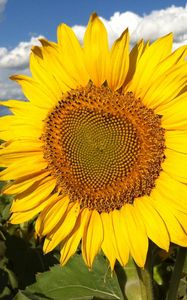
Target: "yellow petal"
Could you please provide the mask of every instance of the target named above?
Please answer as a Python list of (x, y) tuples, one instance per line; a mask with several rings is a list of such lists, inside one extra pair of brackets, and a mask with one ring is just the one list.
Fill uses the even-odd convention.
[(127, 28), (122, 34), (119, 39), (116, 40), (112, 47), (110, 57), (110, 64), (107, 79), (108, 84), (111, 89), (112, 90), (116, 90), (120, 88), (123, 84), (127, 75), (128, 70), (129, 66), (129, 36), (128, 29)]
[(95, 209), (92, 213), (87, 226), (84, 231), (83, 235), (82, 244), (82, 252), (83, 258), (86, 264), (91, 268), (95, 257), (99, 251), (100, 250), (103, 239), (103, 228), (100, 215)]
[(91, 79), (96, 86), (100, 86), (106, 79), (107, 78), (108, 66), (109, 53), (108, 46), (108, 39), (106, 30), (103, 24), (94, 12), (90, 18), (85, 34), (84, 39), (84, 49), (86, 66), (89, 74), (90, 79)]
[(30, 70), (34, 79), (38, 82), (39, 82), (43, 90), (47, 89), (49, 96), (50, 94), (52, 98), (56, 98), (61, 99), (62, 93), (65, 90), (63, 90), (58, 82), (51, 72), (46, 68), (45, 67), (46, 61), (37, 55), (36, 55), (34, 51), (32, 51), (30, 55)]
[[(165, 72), (150, 85), (147, 87), (147, 91), (142, 97), (142, 102), (147, 106), (150, 108), (154, 109), (165, 104), (166, 104), (176, 97), (182, 89), (186, 86), (187, 76), (186, 71), (187, 67), (187, 63), (185, 62), (182, 64), (177, 65)], [(159, 112), (159, 107), (157, 110), (158, 114)]]
[(156, 200), (152, 201), (152, 204), (162, 218), (166, 225), (167, 229), (168, 230), (171, 242), (172, 242), (181, 246), (187, 247), (187, 236), (186, 234), (179, 223), (176, 217), (175, 216), (175, 210), (170, 206), (166, 205), (165, 206), (163, 202), (155, 199)]
[(65, 240), (62, 245), (60, 263), (62, 264), (60, 265), (65, 265), (66, 263), (69, 259), (76, 251), (82, 237), (84, 229), (90, 217), (91, 211), (90, 211), (87, 209), (83, 209), (79, 215), (77, 221), (73, 230), (71, 234)]
[(167, 148), (183, 153), (187, 153), (187, 130), (182, 131), (176, 130), (174, 131), (166, 131), (165, 134), (165, 141)]
[(182, 46), (176, 50), (164, 59), (157, 65), (157, 67), (152, 75), (152, 76), (150, 79), (151, 83), (153, 82), (158, 78), (172, 67), (175, 65), (182, 63), (183, 63), (187, 53), (187, 46)]
[(124, 219), (123, 221), (124, 216), (122, 212), (121, 214), (121, 211), (115, 210), (111, 212), (115, 238), (116, 244), (117, 249), (119, 254), (120, 260), (119, 260), (122, 266), (125, 266), (128, 261), (129, 257), (129, 251), (128, 236), (126, 231), (125, 229), (124, 231), (125, 227), (123, 227), (124, 223)]
[[(75, 79), (73, 74), (70, 69), (66, 70), (63, 61), (65, 61), (65, 58), (60, 51), (60, 47), (57, 45), (46, 40), (42, 39), (40, 39), (40, 43), (41, 42), (43, 47), (40, 50), (42, 54), (43, 59), (42, 60), (42, 66), (54, 77), (58, 84), (62, 92), (65, 93), (72, 88), (76, 88), (78, 84)], [(37, 47), (35, 47), (31, 50), (37, 55)], [(39, 58), (40, 62), (41, 60), (40, 55)]]
[(41, 211), (51, 203), (56, 196), (57, 198), (57, 194), (53, 194), (55, 195), (51, 195), (41, 203), (34, 208), (30, 210), (23, 212), (16, 212), (12, 214), (10, 219), (10, 223), (15, 224), (19, 224), (30, 220), (34, 217)]
[(140, 215), (141, 218), (144, 223), (148, 237), (157, 245), (161, 248), (167, 251), (168, 251), (169, 247), (169, 238), (167, 230), (165, 225), (163, 221), (157, 212), (153, 207), (151, 204), (151, 198), (147, 196), (146, 196), (139, 198), (134, 201), (134, 205), (136, 210)]
[(38, 139), (27, 140), (25, 139), (26, 140), (22, 140), (16, 141), (18, 140), (12, 140), (7, 144), (3, 145), (1, 149), (1, 153), (0, 155), (6, 154), (7, 155), (9, 154), (10, 156), (14, 154), (32, 152), (41, 152), (42, 150), (42, 142)]
[[(111, 213), (101, 213), (101, 218), (103, 226), (103, 239), (101, 247), (105, 255), (108, 259), (110, 263), (111, 269), (112, 271), (114, 268), (115, 263), (117, 256), (116, 243), (115, 239), (114, 232), (112, 224)], [(118, 258), (119, 260), (120, 262), (120, 258)]]
[(141, 219), (133, 206), (134, 205), (126, 204), (121, 210), (124, 220), (126, 227), (125, 225), (128, 234), (128, 238), (129, 242), (130, 252), (135, 261), (138, 266), (143, 267), (144, 267), (146, 259), (148, 248), (148, 240), (144, 225)]
[(170, 149), (166, 149), (165, 152), (166, 158), (162, 164), (162, 169), (173, 178), (176, 180), (181, 182), (187, 184), (187, 159), (186, 154), (181, 153), (174, 151)]
[(186, 213), (187, 209), (187, 186), (177, 181), (166, 173), (165, 172), (161, 172), (158, 179), (156, 181), (156, 185), (154, 189), (152, 190), (151, 195), (154, 199), (159, 201), (164, 205), (162, 206), (168, 207), (172, 206), (174, 210), (176, 209)]
[(154, 73), (156, 69), (158, 64), (171, 53), (172, 45), (172, 41), (173, 37), (171, 33), (157, 40), (152, 44), (148, 47), (139, 60), (136, 69), (136, 71), (131, 82), (128, 87), (129, 90), (134, 92), (136, 97), (142, 97), (147, 89), (150, 87), (150, 79), (151, 77)]
[(17, 195), (15, 200), (13, 202), (11, 208), (11, 212), (20, 212), (29, 210), (35, 207), (43, 202), (53, 191), (56, 185), (56, 180), (53, 179), (49, 177), (38, 182), (34, 183), (33, 184), (28, 190), (24, 191), (20, 194)]
[[(36, 120), (37, 121), (42, 120), (46, 117), (46, 109), (42, 109), (33, 105), (29, 102), (14, 100), (9, 100), (7, 101), (0, 101), (0, 105), (7, 107), (13, 112), (13, 114), (19, 117), (23, 117), (27, 120), (29, 116), (29, 118), (34, 124)], [(29, 110), (29, 115), (28, 113)], [(34, 122), (32, 121), (35, 120)]]
[(36, 216), (41, 209), (42, 211), (42, 207), (40, 206), (39, 208), (39, 206), (33, 210), (31, 210), (24, 212), (13, 213), (9, 221), (12, 224), (18, 224), (26, 222), (30, 220)]
[(35, 138), (39, 138), (41, 135), (41, 131), (36, 127), (28, 125), (18, 125), (14, 126), (10, 125), (7, 125), (6, 128), (2, 129), (2, 132), (0, 128), (0, 139), (7, 141), (12, 139), (13, 136), (14, 138), (14, 140), (27, 139), (31, 138), (31, 139)]
[[(18, 151), (14, 153), (6, 154), (7, 153), (2, 153), (2, 155), (0, 155), (0, 165), (6, 167), (11, 168), (11, 166), (13, 163), (17, 164), (20, 168), (22, 167), (22, 163), (27, 160), (28, 160), (28, 158), (33, 161), (39, 160), (41, 163), (44, 162), (42, 152), (40, 151), (32, 151), (32, 150), (29, 152), (18, 152)], [(7, 169), (8, 172), (11, 169)], [(6, 170), (5, 173), (7, 173)], [(2, 175), (1, 173), (0, 177)], [(14, 179), (13, 177), (12, 179)]]
[(17, 82), (21, 85), (23, 92), (28, 100), (34, 105), (38, 106), (39, 107), (49, 109), (54, 106), (55, 106), (59, 99), (58, 96), (52, 96), (47, 89), (45, 91), (42, 87), (37, 81), (27, 76), (23, 75), (15, 75), (10, 77), (13, 80)]
[(4, 170), (0, 173), (0, 176), (1, 180), (14, 180), (20, 177), (34, 173), (36, 173), (36, 168), (34, 171), (33, 166), (37, 166), (37, 171), (39, 171), (43, 170), (47, 167), (47, 163), (43, 158), (42, 154), (40, 153), (35, 153), (34, 156), (32, 156), (25, 158), (19, 159), (19, 161), (14, 162)]
[(162, 115), (162, 120), (161, 118), (162, 123), (162, 127), (163, 127), (168, 130), (183, 130), (187, 129), (187, 117), (186, 119), (187, 113), (187, 101), (186, 103), (187, 96), (187, 92), (186, 92), (175, 98), (174, 101), (169, 102), (169, 103), (170, 104), (163, 108), (159, 107), (155, 112)]
[[(34, 129), (38, 129), (36, 130), (40, 131), (42, 127), (42, 121), (40, 120), (37, 121), (39, 122), (32, 122), (34, 121), (30, 118), (25, 116), (26, 117), (20, 117), (9, 115), (8, 116), (4, 116), (0, 118), (0, 129), (1, 131), (5, 130), (9, 130), (11, 127), (22, 126), (23, 126), (23, 129), (26, 126), (30, 126), (30, 130)], [(14, 138), (13, 136), (12, 138)]]
[(71, 205), (68, 206), (71, 208), (67, 209), (66, 216), (58, 226), (58, 227), (53, 229), (52, 233), (48, 234), (45, 239), (45, 241), (43, 247), (44, 252), (47, 253), (51, 251), (61, 242), (66, 238), (66, 236), (70, 234), (74, 227), (79, 214), (80, 208), (80, 206), (78, 202), (76, 202)]
[(187, 214), (179, 211), (174, 211), (175, 216), (185, 232), (187, 235)]
[(47, 234), (54, 229), (57, 224), (62, 220), (67, 209), (69, 202), (69, 198), (68, 196), (62, 197), (61, 196), (56, 199), (55, 203), (51, 203), (51, 205), (50, 205), (43, 210), (37, 220), (36, 225), (36, 231), (39, 236), (43, 236)]
[[(9, 116), (4, 116), (0, 118), (0, 138), (4, 140), (15, 140), (18, 138), (24, 138), (28, 139), (32, 138), (39, 138), (41, 135), (43, 124), (41, 120), (34, 121), (29, 118), (16, 116), (8, 115)], [(6, 136), (6, 138), (3, 137)]]
[(124, 88), (124, 90), (127, 84), (132, 78), (135, 72), (137, 64), (140, 58), (144, 51), (145, 47), (143, 40), (142, 40), (136, 44), (135, 45), (132, 49), (129, 56), (129, 68), (126, 79), (125, 78)]
[(88, 72), (87, 72), (84, 59), (83, 50), (81, 47), (79, 42), (73, 31), (70, 27), (65, 24), (60, 24), (62, 25), (59, 25), (57, 33), (58, 41), (60, 48), (62, 54), (64, 67), (69, 71), (71, 75), (72, 73), (74, 77), (79, 84), (79, 85), (84, 86), (88, 84), (89, 78)]
[(33, 177), (27, 180), (19, 182), (19, 180), (16, 180), (12, 183), (7, 186), (3, 189), (3, 193), (8, 194), (16, 194), (21, 193), (28, 189), (33, 183), (37, 181), (37, 182), (49, 175), (49, 172), (39, 172), (39, 174), (36, 174), (36, 175), (33, 180)]

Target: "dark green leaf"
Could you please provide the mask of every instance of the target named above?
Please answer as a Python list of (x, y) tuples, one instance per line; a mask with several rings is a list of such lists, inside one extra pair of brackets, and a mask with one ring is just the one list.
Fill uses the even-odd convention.
[(20, 291), (19, 291), (13, 299), (14, 300), (29, 300), (32, 298), (29, 298)]
[(31, 248), (29, 243), (23, 239), (13, 235), (6, 234), (6, 246), (7, 248), (6, 255), (11, 265), (11, 270), (15, 273), (18, 280), (18, 284), (20, 289), (24, 289), (28, 285), (32, 284), (35, 280), (35, 274), (38, 272), (43, 272), (48, 270), (50, 265), (54, 265), (57, 261), (52, 255), (51, 253), (45, 256), (42, 254), (42, 250), (37, 248)]
[(14, 298), (12, 299), (15, 300), (44, 300), (48, 298), (44, 298), (40, 296), (30, 294), (23, 291), (18, 291), (18, 292)]
[(184, 268), (183, 266), (183, 271), (187, 276), (187, 254), (185, 257)]
[(52, 267), (50, 271), (37, 275), (37, 282), (26, 289), (26, 292), (29, 292), (35, 295), (42, 295), (47, 297), (50, 299), (58, 300), (83, 299), (85, 300), (92, 299), (94, 296), (100, 299), (123, 299), (121, 291), (115, 274), (112, 275), (105, 260), (102, 256), (98, 256), (95, 261), (92, 271), (89, 271), (87, 267), (84, 263), (81, 256), (75, 255), (66, 266), (62, 267), (59, 265)]
[(125, 268), (124, 268), (126, 276), (125, 293), (126, 296), (128, 300), (142, 300), (140, 286), (139, 280), (137, 272), (134, 261), (131, 259), (129, 259), (129, 261)]
[(181, 279), (180, 282), (178, 290), (178, 299), (182, 299), (183, 300), (187, 293), (187, 277), (186, 279), (185, 277)]
[(7, 285), (8, 281), (8, 275), (4, 270), (0, 268), (0, 280), (1, 278), (0, 283), (0, 297), (1, 295), (2, 294), (4, 290)]

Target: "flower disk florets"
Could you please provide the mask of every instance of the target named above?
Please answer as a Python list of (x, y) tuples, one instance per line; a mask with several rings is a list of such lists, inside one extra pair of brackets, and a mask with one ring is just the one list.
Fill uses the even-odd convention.
[(140, 197), (144, 195), (149, 195), (161, 170), (161, 164), (164, 159), (164, 130), (161, 126), (161, 118), (150, 109), (146, 108), (138, 98), (137, 100), (131, 92), (124, 94), (118, 91), (111, 91), (107, 86), (97, 87), (90, 84), (86, 87), (70, 91), (49, 114), (45, 121), (45, 132), (42, 137), (44, 144), (44, 156), (49, 164), (49, 169), (56, 178), (59, 186), (66, 190), (72, 202), (79, 199), (81, 207), (86, 207), (90, 209), (95, 209), (99, 212), (109, 212), (115, 209), (119, 209), (126, 203), (132, 203), (136, 197)]

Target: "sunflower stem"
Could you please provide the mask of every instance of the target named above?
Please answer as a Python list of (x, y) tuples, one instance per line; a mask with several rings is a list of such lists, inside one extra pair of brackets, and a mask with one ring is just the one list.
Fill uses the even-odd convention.
[(183, 271), (184, 261), (185, 263), (185, 257), (187, 252), (186, 248), (182, 247), (179, 247), (179, 248), (175, 264), (173, 272), (171, 278), (168, 292), (167, 299), (168, 300), (176, 300), (177, 298), (177, 294), (180, 280), (182, 271)]
[(141, 292), (142, 300), (154, 300), (153, 287), (153, 273), (152, 260), (152, 256), (150, 252), (149, 253), (147, 257), (146, 263), (144, 268), (141, 268), (137, 266), (137, 272), (139, 277)]

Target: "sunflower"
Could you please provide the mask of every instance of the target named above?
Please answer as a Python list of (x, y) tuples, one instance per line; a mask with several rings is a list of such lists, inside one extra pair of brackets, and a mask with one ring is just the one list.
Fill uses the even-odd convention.
[(96, 255), (101, 250), (108, 259), (112, 270), (117, 259), (123, 267), (131, 255), (138, 266), (143, 267), (146, 259), (149, 239), (162, 249), (168, 251), (170, 242), (187, 247), (187, 95), (186, 87), (187, 77), (186, 46), (182, 46), (172, 53), (172, 34), (167, 35), (150, 44), (141, 40), (129, 52), (129, 33), (126, 29), (109, 49), (106, 29), (97, 15), (93, 14), (88, 22), (82, 46), (71, 28), (62, 23), (58, 28), (58, 43), (53, 43), (41, 38), (41, 46), (33, 46), (30, 57), (30, 69), (33, 76), (15, 75), (10, 78), (20, 84), (28, 102), (12, 100), (0, 103), (12, 111), (12, 115), (2, 117), (0, 121), (1, 132), (0, 137), (5, 142), (1, 145), (0, 164), (5, 168), (0, 175), (1, 180), (9, 182), (4, 189), (3, 193), (16, 195), (12, 204), (10, 223), (17, 224), (37, 217), (35, 227), (37, 235), (44, 238), (44, 253), (50, 252), (59, 244), (62, 266), (75, 253), (80, 242), (84, 261), (91, 268)]

